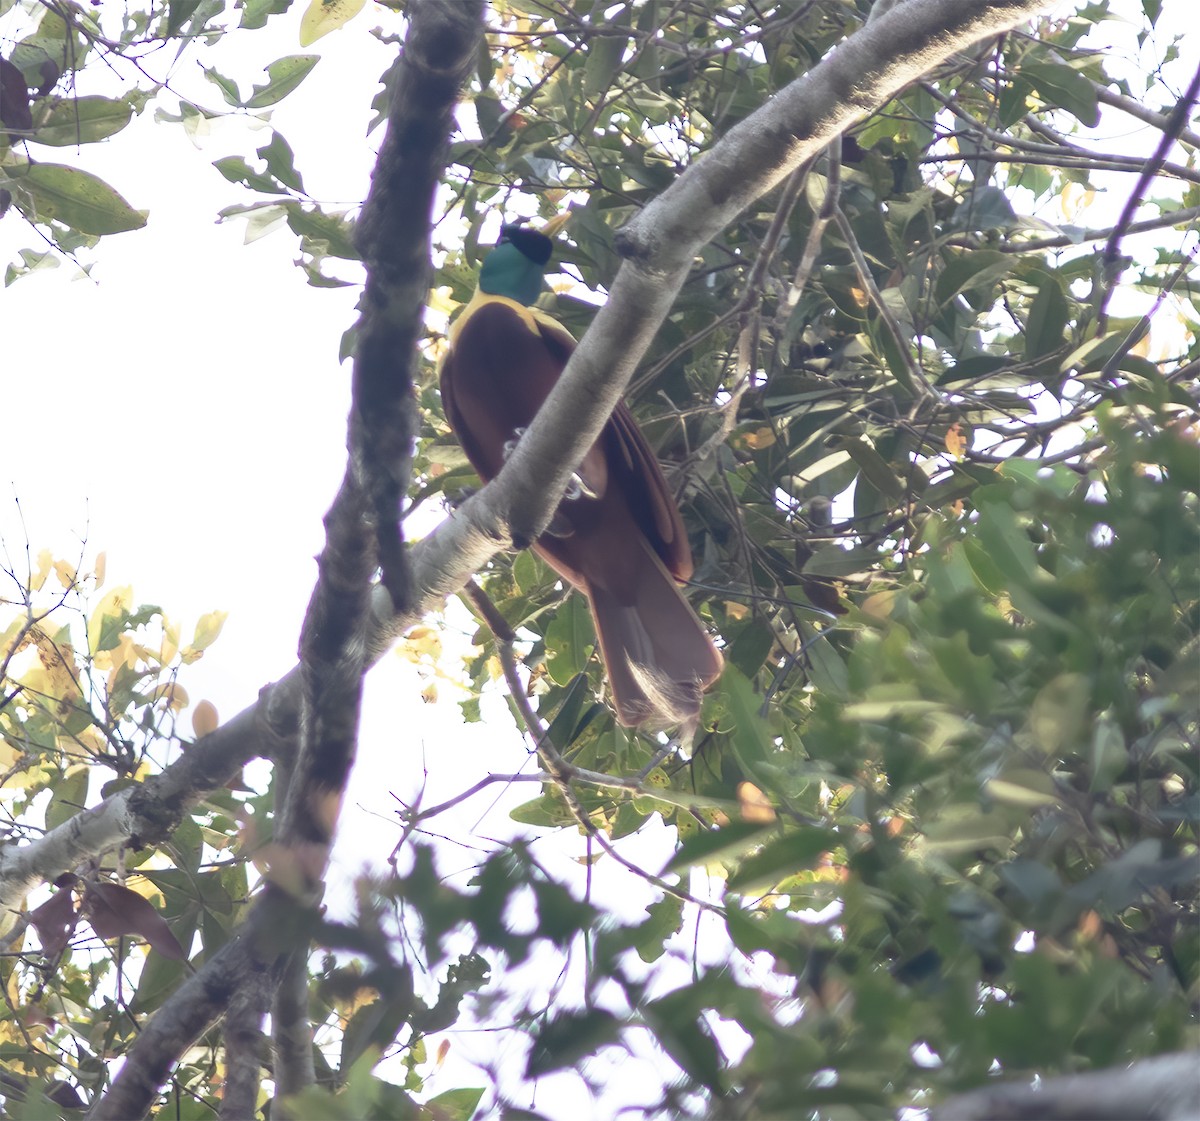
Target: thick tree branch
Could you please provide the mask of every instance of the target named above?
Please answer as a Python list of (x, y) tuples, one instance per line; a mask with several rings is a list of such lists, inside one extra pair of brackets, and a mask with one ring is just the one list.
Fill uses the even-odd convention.
[(252, 976), (248, 985), (234, 994), (225, 1017), (223, 1037), (226, 1067), (225, 1082), (221, 1099), (220, 1118), (224, 1121), (239, 1121), (256, 1115), (261, 1076), (265, 1058), (265, 1039), (262, 1028), (270, 994), (267, 974), (261, 973)]
[(300, 922), (295, 903), (277, 891), (270, 891), (260, 897), (229, 941), (171, 995), (140, 1033), (108, 1092), (98, 1100), (88, 1115), (89, 1121), (124, 1121), (145, 1116), (179, 1058), (213, 1023), (223, 1016), (235, 998), (262, 985), (274, 985), (268, 970), (296, 945), (307, 939), (307, 924)]
[(373, 171), (372, 185), (356, 226), (355, 241), (368, 271), (357, 334), (349, 439), (350, 471), (364, 495), (377, 541), (382, 580), (398, 613), (406, 609), (411, 592), (400, 528), (400, 509), (408, 487), (418, 417), (411, 387), (425, 302), (431, 279), (430, 227), (435, 194), (442, 175), (460, 89), (469, 74), (483, 33), (482, 0), (427, 0), (412, 9), (412, 21), (391, 99), (387, 134)]
[(994, 1084), (953, 1098), (930, 1111), (930, 1121), (1132, 1121), (1194, 1121), (1200, 1114), (1200, 1056), (1193, 1052), (1153, 1057), (1124, 1068), (1113, 1068), (1041, 1081), (1036, 1085), (1012, 1082)]
[[(379, 559), (392, 609), (402, 609), (413, 599), (399, 526), (400, 501), (407, 487), (414, 430), (411, 371), (428, 277), (429, 229), (434, 195), (444, 164), (458, 91), (473, 62), (482, 26), (482, 4), (448, 0), (425, 0), (414, 6), (373, 188), (364, 209), (360, 242), (368, 276), (356, 356), (346, 478), (325, 520), (327, 538), (301, 637), (299, 749), (288, 772), (286, 801), (275, 834), (275, 871), (306, 898), (317, 891), (356, 745), (362, 677), (366, 668), (371, 596), (370, 578)], [(164, 1004), (132, 1048), (109, 1093), (95, 1106), (94, 1117), (142, 1117), (182, 1051), (236, 1001), (255, 1000), (242, 1019), (253, 1020), (289, 969), (305, 971), (306, 933), (299, 929), (297, 904), (280, 886), (270, 884), (232, 940)], [(281, 1091), (296, 1091), (312, 1080), (312, 1064), (296, 1060), (295, 1038), (307, 1038), (303, 1009), (289, 1008), (290, 988), (274, 1008), (283, 1013), (288, 1078)], [(276, 713), (291, 733), (293, 723), (287, 713)]]

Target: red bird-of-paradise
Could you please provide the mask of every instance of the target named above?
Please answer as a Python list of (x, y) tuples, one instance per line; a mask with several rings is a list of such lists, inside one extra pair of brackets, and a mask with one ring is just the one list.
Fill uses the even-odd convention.
[[(721, 674), (722, 656), (675, 582), (689, 580), (694, 566), (681, 516), (655, 457), (626, 405), (618, 406), (575, 473), (550, 527), (533, 548), (564, 578), (583, 592), (589, 602), (619, 721), (624, 725), (697, 726), (703, 690)], [(576, 344), (567, 329), (535, 306), (554, 244), (545, 232), (505, 225), (498, 244), (482, 263), (476, 294), (450, 329), (448, 350), (441, 368), (441, 392), (446, 415), (474, 468), (485, 481), (494, 477), (558, 380)]]

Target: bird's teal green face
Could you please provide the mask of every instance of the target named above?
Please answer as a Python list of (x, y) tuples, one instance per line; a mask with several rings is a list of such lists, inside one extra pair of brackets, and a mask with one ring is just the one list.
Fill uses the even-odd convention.
[(535, 303), (542, 289), (545, 269), (550, 257), (552, 246), (550, 239), (535, 231), (514, 227), (504, 227), (499, 245), (486, 256), (480, 271), (478, 288), (486, 294), (507, 297), (527, 306)]

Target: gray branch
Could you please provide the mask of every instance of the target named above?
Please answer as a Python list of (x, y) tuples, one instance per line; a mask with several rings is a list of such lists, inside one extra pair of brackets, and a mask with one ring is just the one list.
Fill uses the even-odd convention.
[(1126, 1066), (1044, 1080), (1035, 1085), (1011, 1081), (994, 1084), (952, 1098), (930, 1111), (930, 1121), (1200, 1121), (1200, 1053), (1190, 1052), (1158, 1056)]

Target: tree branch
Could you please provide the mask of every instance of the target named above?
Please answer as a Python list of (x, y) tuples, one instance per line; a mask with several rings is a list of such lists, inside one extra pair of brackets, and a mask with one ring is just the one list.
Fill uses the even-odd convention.
[(1036, 1085), (1014, 1082), (993, 1084), (952, 1098), (930, 1111), (930, 1121), (1155, 1121), (1191, 1121), (1200, 1114), (1200, 1068), (1195, 1051), (1147, 1058), (1126, 1068), (1113, 1068), (1041, 1081)]
[[(315, 901), (356, 744), (363, 672), (369, 666), (367, 635), (371, 627), (371, 576), (379, 560), (391, 609), (403, 611), (413, 598), (400, 529), (400, 503), (407, 486), (415, 424), (411, 373), (428, 279), (429, 233), (434, 195), (444, 165), (458, 92), (473, 63), (482, 25), (482, 4), (451, 0), (424, 0), (414, 6), (372, 189), (364, 208), (359, 242), (368, 273), (363, 314), (359, 324), (349, 434), (349, 463), (343, 483), (325, 520), (326, 544), (301, 636), (299, 746), (293, 766), (278, 777), (288, 790), (275, 834), (277, 869), (302, 899)], [(298, 929), (296, 901), (279, 886), (270, 883), (232, 940), (162, 1006), (132, 1048), (109, 1093), (95, 1106), (93, 1117), (142, 1117), (182, 1051), (237, 1000), (255, 999), (242, 1018), (253, 1019), (268, 993), (297, 969), (306, 972), (307, 931)], [(296, 1061), (297, 1041), (308, 1039), (304, 1008), (295, 1008), (290, 987), (276, 1003), (288, 1061), (285, 1093), (312, 1082), (312, 1061)], [(283, 725), (294, 731), (290, 713), (275, 711)]]

